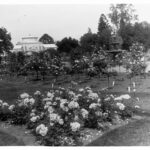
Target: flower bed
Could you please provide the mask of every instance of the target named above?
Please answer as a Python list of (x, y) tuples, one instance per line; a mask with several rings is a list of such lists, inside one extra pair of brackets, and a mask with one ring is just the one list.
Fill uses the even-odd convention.
[[(83, 136), (81, 131), (85, 128), (90, 128), (100, 130), (106, 129), (106, 122), (113, 122), (114, 119), (125, 119), (132, 116), (132, 110), (121, 102), (119, 98), (118, 99), (112, 95), (104, 95), (100, 93), (93, 92), (91, 88), (87, 87), (84, 89), (66, 89), (59, 87), (60, 88), (53, 89), (43, 94), (39, 91), (36, 91), (32, 97), (26, 93), (21, 94), (15, 105), (10, 105), (10, 106), (6, 103), (0, 100), (0, 120), (4, 121), (9, 120), (12, 124), (19, 125), (27, 125), (27, 128), (31, 130), (36, 137), (38, 141), (40, 141), (42, 145), (54, 146), (67, 145), (81, 145), (81, 137)], [(131, 97), (127, 96), (128, 95), (120, 97), (123, 99)]]

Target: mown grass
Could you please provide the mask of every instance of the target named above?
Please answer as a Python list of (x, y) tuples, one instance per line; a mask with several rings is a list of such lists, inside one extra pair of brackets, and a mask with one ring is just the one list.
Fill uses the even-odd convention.
[[(54, 77), (49, 77), (44, 80), (45, 81), (39, 80), (37, 81), (31, 80), (30, 76), (26, 81), (24, 78), (25, 77), (15, 77), (13, 78), (5, 78), (2, 80), (0, 80), (0, 99), (4, 100), (10, 104), (14, 103), (18, 97), (21, 93), (26, 92), (32, 95), (36, 90), (40, 90), (41, 92), (45, 92), (49, 90), (54, 82)], [(106, 77), (100, 77), (102, 78), (96, 77), (90, 78), (84, 75), (81, 75), (77, 74), (79, 75), (69, 76), (60, 76), (55, 83), (55, 86), (62, 86), (67, 88), (71, 86), (73, 86), (76, 88), (82, 88), (88, 86), (89, 86), (95, 91), (99, 91), (103, 88), (108, 87), (108, 82)], [(109, 89), (108, 93), (113, 93), (117, 94), (128, 93), (127, 88), (128, 87), (130, 82), (129, 79), (127, 79), (125, 75), (118, 75), (120, 76), (110, 78), (109, 86), (111, 87), (114, 80), (116, 81), (115, 87)], [(77, 85), (72, 85), (71, 83), (72, 81), (77, 83)], [(123, 80), (119, 80), (123, 78), (125, 79)]]

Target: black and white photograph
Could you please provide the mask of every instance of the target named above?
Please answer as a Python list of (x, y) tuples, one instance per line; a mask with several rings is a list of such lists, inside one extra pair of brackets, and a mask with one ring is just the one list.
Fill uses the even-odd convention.
[(0, 147), (13, 146), (33, 146), (37, 147), (42, 146), (50, 148), (52, 147), (99, 147), (150, 146), (150, 3), (142, 1), (137, 2), (133, 1), (115, 1), (99, 2), (96, 0), (78, 1), (72, 0), (73, 4), (67, 0), (63, 3), (59, 0), (48, 2), (44, 2), (37, 3), (30, 1), (12, 3), (7, 1), (0, 1)]

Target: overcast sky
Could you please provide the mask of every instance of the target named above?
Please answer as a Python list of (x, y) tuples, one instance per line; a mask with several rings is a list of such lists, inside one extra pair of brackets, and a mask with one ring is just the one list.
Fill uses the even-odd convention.
[[(21, 40), (22, 37), (30, 35), (36, 36), (40, 37), (42, 34), (47, 33), (53, 37), (55, 41), (60, 40), (65, 37), (67, 36), (67, 37), (71, 36), (71, 37), (79, 39), (83, 34), (87, 32), (88, 27), (92, 28), (92, 32), (97, 32), (98, 21), (101, 13), (108, 14), (109, 10), (109, 4), (57, 4), (39, 5), (33, 4), (35, 5), (2, 5), (1, 3), (0, 8), (0, 27), (4, 27), (11, 33), (12, 39), (13, 44)], [(134, 8), (138, 11), (136, 12), (139, 16), (139, 21), (146, 21), (150, 22), (150, 4), (134, 4)]]

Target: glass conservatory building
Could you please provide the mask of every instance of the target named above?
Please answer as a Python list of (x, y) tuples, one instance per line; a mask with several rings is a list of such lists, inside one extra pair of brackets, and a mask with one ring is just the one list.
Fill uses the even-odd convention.
[(23, 37), (21, 42), (18, 42), (14, 47), (12, 51), (11, 49), (11, 52), (15, 52), (16, 53), (22, 51), (20, 52), (25, 52), (27, 54), (32, 54), (32, 52), (37, 52), (44, 51), (48, 49), (52, 49), (57, 50), (57, 46), (54, 44), (44, 44), (38, 41), (38, 37), (29, 36), (27, 37)]

